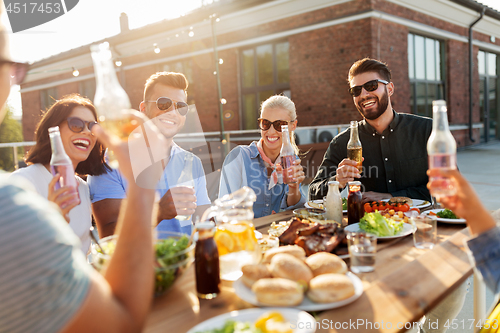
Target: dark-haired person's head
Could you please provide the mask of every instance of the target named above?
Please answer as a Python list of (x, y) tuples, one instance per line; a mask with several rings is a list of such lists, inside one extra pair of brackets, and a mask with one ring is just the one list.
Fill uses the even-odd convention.
[(348, 82), (351, 83), (352, 79), (356, 76), (368, 72), (375, 72), (379, 74), (380, 78), (388, 82), (391, 82), (391, 72), (386, 63), (373, 59), (369, 58), (365, 58), (357, 61), (350, 67), (348, 78)]
[(373, 59), (365, 58), (355, 62), (350, 68), (348, 78), (349, 88), (349, 92), (353, 98), (353, 102), (360, 113), (366, 120), (376, 120), (386, 112), (392, 112), (392, 107), (390, 99), (394, 91), (394, 85), (391, 81), (391, 73), (387, 65), (383, 62)]
[(60, 126), (61, 137), (67, 154), (76, 166), (75, 171), (81, 175), (99, 175), (105, 173), (108, 167), (105, 163), (104, 156), (105, 149), (95, 138), (90, 132), (90, 128), (97, 120), (97, 115), (96, 110), (91, 101), (77, 94), (70, 94), (56, 101), (43, 115), (35, 131), (35, 146), (29, 151), (25, 160), (30, 164), (39, 163), (43, 165), (49, 165), (51, 157), (51, 146), (48, 131), (49, 127)]
[(172, 72), (159, 72), (152, 75), (146, 82), (144, 92), (144, 99), (140, 105), (140, 109), (147, 116), (154, 121), (156, 125), (159, 129), (167, 138), (171, 138), (177, 134), (184, 125), (188, 111), (187, 98), (187, 94), (188, 82), (184, 74)]

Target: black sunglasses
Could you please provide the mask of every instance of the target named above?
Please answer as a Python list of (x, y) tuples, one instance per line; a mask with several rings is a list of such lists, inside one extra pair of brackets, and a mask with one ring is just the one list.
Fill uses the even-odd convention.
[(19, 85), (23, 82), (29, 67), (29, 64), (16, 62), (9, 60), (0, 60), (0, 65), (8, 64), (10, 65), (10, 69), (11, 85)]
[(272, 125), (276, 131), (280, 132), (282, 131), (281, 126), (288, 125), (289, 122), (293, 122), (294, 120), (291, 121), (277, 120), (273, 122), (263, 118), (258, 118), (260, 130), (269, 130), (271, 126)]
[(162, 111), (168, 111), (171, 107), (174, 104), (175, 108), (179, 114), (183, 116), (187, 115), (188, 111), (189, 111), (188, 104), (184, 102), (175, 102), (171, 99), (167, 97), (160, 97), (155, 101), (148, 100), (144, 102), (155, 102), (158, 109)]
[(358, 97), (361, 93), (363, 87), (367, 92), (371, 92), (374, 91), (378, 89), (378, 84), (379, 82), (385, 84), (386, 86), (389, 82), (384, 80), (378, 79), (374, 80), (372, 80), (367, 82), (362, 85), (356, 86), (349, 88), (349, 93), (354, 97)]
[(68, 126), (71, 131), (75, 133), (78, 133), (83, 132), (86, 126), (90, 131), (93, 126), (97, 124), (97, 122), (95, 121), (85, 121), (77, 117), (69, 117), (65, 120), (67, 120)]

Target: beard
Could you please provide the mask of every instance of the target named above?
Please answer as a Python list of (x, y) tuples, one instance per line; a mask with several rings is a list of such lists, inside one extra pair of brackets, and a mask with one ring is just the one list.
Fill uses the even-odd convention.
[[(385, 112), (387, 108), (389, 103), (388, 98), (388, 94), (387, 89), (388, 88), (384, 87), (384, 93), (380, 99), (377, 97), (372, 97), (361, 100), (356, 104), (356, 107), (365, 119), (372, 120), (374, 120), (378, 118)], [(371, 110), (370, 109), (370, 113), (366, 113), (361, 105), (363, 103), (367, 101), (373, 99), (377, 100), (377, 105), (378, 105), (377, 109)]]

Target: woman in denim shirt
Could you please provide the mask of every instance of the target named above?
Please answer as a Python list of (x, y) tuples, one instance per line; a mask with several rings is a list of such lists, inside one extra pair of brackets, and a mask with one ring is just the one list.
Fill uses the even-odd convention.
[[(282, 168), (278, 164), (281, 159), (280, 154), (282, 143), (281, 125), (289, 125), (289, 133), (293, 132), (297, 125), (295, 105), (290, 99), (284, 96), (272, 96), (261, 104), (261, 115), (259, 119), (259, 126), (261, 130), (261, 140), (252, 142), (249, 146), (239, 146), (233, 149), (225, 159), (220, 180), (219, 197), (233, 192), (247, 185), (255, 191), (257, 199), (253, 207), (255, 219), (281, 210), (292, 209), (302, 206), (306, 200), (299, 188), (305, 177), (300, 161), (297, 159), (294, 166), (288, 170), (293, 182), (289, 184), (284, 184), (279, 181)], [(297, 155), (298, 149), (291, 134), (291, 141)]]
[[(451, 209), (454, 213), (462, 218), (466, 219), (472, 238), (467, 241), (467, 244), (472, 253), (477, 268), (480, 272), (487, 286), (495, 293), (500, 292), (500, 229), (496, 224), (493, 218), (482, 204), (474, 190), (463, 176), (456, 170), (450, 170), (432, 169), (428, 171), (429, 177), (439, 176), (452, 177), (455, 181), (457, 190), (457, 194), (453, 196), (438, 199), (445, 207)], [(431, 195), (435, 184), (432, 181), (428, 185)]]

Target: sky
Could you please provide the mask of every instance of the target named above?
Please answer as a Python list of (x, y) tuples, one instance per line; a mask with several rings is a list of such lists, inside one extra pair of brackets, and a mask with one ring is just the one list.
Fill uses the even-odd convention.
[[(217, 0), (79, 0), (78, 4), (71, 10), (64, 15), (42, 25), (20, 32), (10, 34), (10, 43), (11, 53), (14, 60), (32, 62), (115, 35), (120, 32), (119, 21), (120, 13), (125, 12), (128, 16), (130, 29), (134, 29), (166, 19), (178, 17), (204, 4), (209, 4)], [(21, 117), (21, 97), (19, 91), (19, 86), (14, 86), (8, 101), (16, 116)], [(500, 11), (500, 0), (481, 0), (480, 2)], [(2, 17), (2, 21), (7, 23), (7, 30), (10, 26), (6, 12)]]
[[(79, 0), (78, 4), (71, 10), (64, 15), (44, 24), (24, 31), (10, 34), (10, 46), (12, 57), (17, 61), (32, 62), (112, 36), (117, 35), (120, 31), (119, 17), (123, 11), (128, 14), (130, 29), (134, 29), (166, 19), (176, 18), (204, 4), (210, 4), (215, 0), (83, 0)], [(14, 86), (8, 101), (16, 116), (21, 116), (21, 99), (18, 86)], [(7, 29), (10, 30), (10, 23), (5, 12), (1, 20), (6, 23)]]

